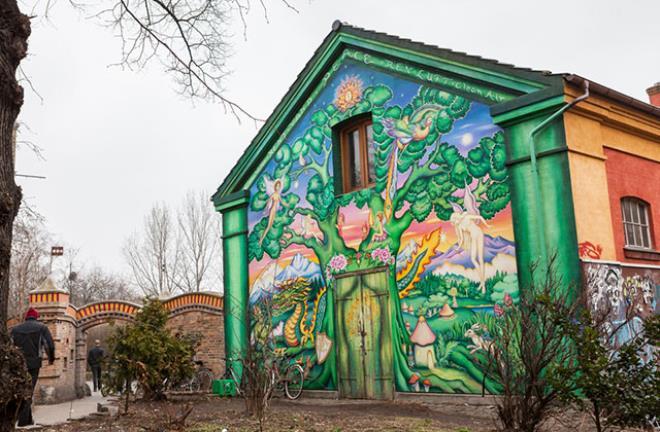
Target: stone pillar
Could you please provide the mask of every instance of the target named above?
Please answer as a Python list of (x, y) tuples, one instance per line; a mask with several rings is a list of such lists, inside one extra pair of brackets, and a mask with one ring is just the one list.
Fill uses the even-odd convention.
[(77, 323), (75, 317), (75, 311), (69, 303), (69, 294), (65, 290), (59, 289), (49, 276), (36, 290), (30, 292), (30, 306), (38, 310), (42, 322), (47, 325), (53, 337), (55, 348), (55, 361), (53, 365), (49, 365), (45, 357), (43, 362), (35, 392), (34, 399), (36, 403), (54, 403), (74, 399), (76, 395), (76, 355)]
[(248, 232), (247, 221), (247, 207), (249, 200), (249, 191), (240, 191), (214, 203), (217, 211), (223, 213), (223, 255), (224, 277), (224, 295), (225, 351), (228, 361), (226, 367), (230, 366), (240, 376), (242, 372), (242, 365), (241, 360), (246, 353), (249, 341), (248, 328), (248, 265), (247, 236)]

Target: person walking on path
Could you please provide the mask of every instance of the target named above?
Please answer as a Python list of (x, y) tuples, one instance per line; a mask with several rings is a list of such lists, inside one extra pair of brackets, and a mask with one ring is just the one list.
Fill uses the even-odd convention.
[(29, 308), (25, 316), (25, 321), (11, 330), (11, 337), (14, 343), (23, 353), (28, 371), (31, 377), (32, 383), (32, 392), (30, 398), (22, 403), (19, 410), (18, 427), (34, 425), (32, 414), (32, 398), (42, 364), (42, 355), (44, 348), (48, 357), (49, 366), (53, 364), (55, 359), (55, 354), (53, 338), (47, 326), (39, 321), (39, 314), (37, 310), (33, 308)]
[(92, 372), (93, 378), (93, 391), (96, 392), (101, 390), (101, 365), (103, 358), (105, 354), (104, 350), (100, 346), (100, 340), (96, 339), (95, 342), (95, 347), (91, 349), (88, 353), (87, 360), (89, 366)]

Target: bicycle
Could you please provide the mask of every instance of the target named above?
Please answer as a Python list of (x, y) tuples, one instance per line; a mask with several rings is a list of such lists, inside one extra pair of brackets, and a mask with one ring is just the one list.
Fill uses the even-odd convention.
[(191, 379), (189, 385), (190, 391), (194, 392), (198, 392), (202, 391), (206, 392), (210, 391), (213, 381), (215, 377), (211, 369), (205, 367), (202, 361), (196, 361), (197, 368), (195, 373)]
[[(297, 400), (302, 394), (304, 383), (304, 370), (299, 362), (288, 363), (285, 358), (277, 358), (268, 362), (271, 363), (264, 366), (270, 368), (270, 378), (272, 387), (275, 391), (282, 392), (289, 400)], [(231, 362), (226, 359), (226, 369), (225, 378), (233, 381), (236, 389), (236, 395), (240, 397), (245, 397), (245, 387), (246, 383), (241, 380), (238, 373), (234, 369)]]
[(304, 370), (299, 362), (297, 361), (288, 364), (282, 359), (275, 362), (275, 367), (272, 368), (272, 381), (274, 389), (282, 392), (291, 400), (297, 400), (302, 394), (304, 382)]
[(211, 388), (214, 377), (212, 370), (205, 367), (202, 361), (195, 361), (195, 372), (191, 377), (178, 381), (173, 381), (168, 377), (163, 380), (163, 387), (171, 391), (186, 392), (196, 393), (201, 391), (208, 392)]

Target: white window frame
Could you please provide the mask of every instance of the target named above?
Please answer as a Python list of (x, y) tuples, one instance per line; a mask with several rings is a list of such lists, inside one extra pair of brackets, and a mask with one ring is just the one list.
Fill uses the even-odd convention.
[(653, 250), (653, 240), (651, 235), (651, 231), (649, 215), (649, 204), (639, 198), (633, 197), (625, 197), (621, 199), (621, 208), (623, 224), (625, 243), (626, 248), (649, 250)]

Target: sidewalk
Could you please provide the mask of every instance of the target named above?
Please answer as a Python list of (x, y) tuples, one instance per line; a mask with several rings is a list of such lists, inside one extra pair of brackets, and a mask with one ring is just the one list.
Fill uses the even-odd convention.
[(95, 392), (90, 396), (79, 399), (75, 399), (71, 401), (52, 405), (37, 405), (33, 406), (33, 417), (36, 424), (48, 426), (64, 423), (70, 419), (77, 419), (85, 417), (97, 411), (97, 403), (107, 403), (108, 398), (102, 396), (100, 392)]

